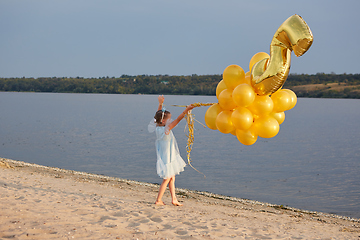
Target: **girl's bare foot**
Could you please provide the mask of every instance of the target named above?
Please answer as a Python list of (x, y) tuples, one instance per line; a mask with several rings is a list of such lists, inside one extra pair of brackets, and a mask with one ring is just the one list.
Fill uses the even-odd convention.
[(155, 204), (158, 205), (167, 205), (162, 201), (156, 201)]
[(175, 206), (183, 206), (183, 204), (182, 204), (177, 201), (173, 201), (172, 204)]

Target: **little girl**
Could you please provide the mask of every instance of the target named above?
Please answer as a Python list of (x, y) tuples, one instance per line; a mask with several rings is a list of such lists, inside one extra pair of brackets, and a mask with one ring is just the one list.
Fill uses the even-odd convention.
[(194, 106), (190, 105), (186, 107), (185, 111), (180, 114), (177, 119), (173, 120), (171, 118), (171, 113), (167, 111), (163, 108), (164, 97), (163, 95), (158, 97), (159, 105), (153, 121), (149, 124), (148, 128), (149, 132), (156, 132), (156, 142), (155, 142), (157, 157), (157, 161), (156, 165), (157, 173), (163, 180), (159, 190), (158, 196), (156, 200), (155, 204), (160, 205), (165, 205), (162, 199), (164, 193), (168, 184), (171, 195), (172, 200), (172, 204), (176, 206), (183, 206), (178, 201), (175, 194), (175, 175), (183, 171), (186, 164), (182, 158), (181, 158), (176, 140), (171, 130), (182, 120), (187, 112), (194, 108)]

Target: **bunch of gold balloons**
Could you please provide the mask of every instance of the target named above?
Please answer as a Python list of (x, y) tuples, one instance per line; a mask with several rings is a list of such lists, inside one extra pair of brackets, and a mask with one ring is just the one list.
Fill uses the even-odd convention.
[[(296, 95), (293, 91), (286, 89), (279, 90), (270, 96), (270, 95), (261, 96), (256, 94), (250, 82), (250, 72), (245, 74), (244, 70), (238, 65), (230, 65), (224, 70), (223, 79), (218, 84), (216, 90), (216, 95), (219, 102), (209, 107), (205, 115), (205, 123), (210, 129), (217, 130), (225, 134), (230, 133), (237, 136), (238, 140), (245, 145), (251, 145), (255, 143), (258, 137), (269, 138), (274, 137), (279, 131), (279, 125), (284, 121), (285, 117), (284, 111), (290, 110), (296, 105), (297, 99)], [(250, 68), (252, 67), (254, 59), (268, 55), (262, 52), (254, 55), (250, 63)]]
[(243, 69), (237, 65), (231, 65), (226, 68), (223, 73), (223, 78), (218, 84), (216, 90), (216, 95), (219, 102), (209, 107), (205, 115), (205, 123), (210, 129), (217, 130), (226, 134), (230, 133), (237, 136), (237, 138), (243, 145), (252, 145), (257, 141), (258, 137), (267, 138), (272, 138), (278, 134), (280, 124), (284, 122), (285, 116), (284, 112), (293, 108), (297, 102), (297, 98), (295, 93), (288, 89), (281, 89), (289, 73), (291, 57), (291, 51), (294, 51), (296, 56), (300, 56), (306, 52), (310, 47), (313, 41), (312, 32), (303, 19), (297, 15), (293, 15), (284, 22), (276, 32), (270, 46), (270, 55), (263, 52), (259, 52), (252, 57), (249, 64), (249, 72), (245, 73)]

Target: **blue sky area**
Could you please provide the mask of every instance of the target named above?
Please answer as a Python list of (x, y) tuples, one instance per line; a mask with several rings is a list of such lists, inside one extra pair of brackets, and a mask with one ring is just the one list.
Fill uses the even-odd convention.
[(250, 59), (257, 52), (264, 51), (269, 53), (271, 40), (278, 27), (291, 15), (298, 14), (309, 24), (314, 36), (314, 43), (306, 54), (297, 58), (293, 53), (290, 73), (305, 74), (315, 74), (320, 72), (341, 74), (346, 73), (360, 73), (360, 13), (360, 1), (356, 0), (333, 1), (329, 0), (278, 1), (204, 0), (48, 0), (0, 0), (0, 77), (93, 77), (131, 75), (162, 75), (221, 74), (229, 64), (238, 64), (247, 72)]

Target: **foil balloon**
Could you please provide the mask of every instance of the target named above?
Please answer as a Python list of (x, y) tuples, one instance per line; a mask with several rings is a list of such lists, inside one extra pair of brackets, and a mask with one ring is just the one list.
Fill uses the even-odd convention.
[(251, 82), (255, 92), (259, 95), (268, 95), (273, 93), (283, 86), (288, 76), (290, 68), (291, 58), (291, 51), (293, 51), (297, 57), (302, 56), (311, 46), (313, 42), (313, 36), (309, 27), (303, 19), (298, 15), (293, 15), (286, 20), (277, 30), (270, 44), (270, 58), (265, 58), (254, 64), (251, 70)]
[[(249, 63), (249, 68), (250, 72), (251, 70), (255, 63), (256, 63), (264, 59), (268, 59), (270, 58), (269, 54), (268, 54), (264, 52), (259, 52), (255, 54), (251, 59)], [(250, 77), (250, 74), (249, 75)]]

